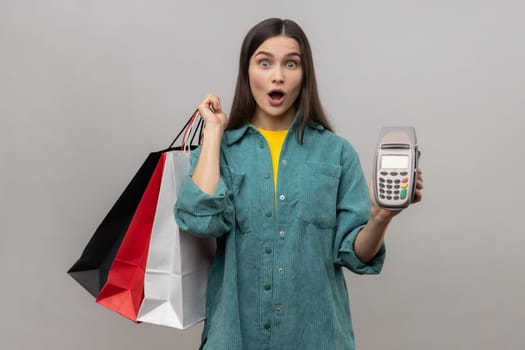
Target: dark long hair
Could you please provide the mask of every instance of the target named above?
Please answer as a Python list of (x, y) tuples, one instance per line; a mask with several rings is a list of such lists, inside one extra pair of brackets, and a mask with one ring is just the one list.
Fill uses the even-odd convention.
[(226, 129), (230, 130), (237, 129), (249, 123), (256, 111), (256, 103), (251, 91), (248, 72), (250, 60), (255, 51), (263, 42), (269, 38), (282, 35), (295, 39), (298, 43), (301, 51), (303, 72), (301, 91), (295, 103), (295, 107), (298, 119), (297, 138), (302, 143), (305, 128), (308, 123), (318, 124), (331, 131), (333, 130), (323, 110), (318, 93), (314, 69), (312, 53), (309, 43), (305, 34), (298, 24), (289, 19), (269, 18), (255, 25), (246, 35), (242, 44), (239, 60), (239, 71), (231, 110)]

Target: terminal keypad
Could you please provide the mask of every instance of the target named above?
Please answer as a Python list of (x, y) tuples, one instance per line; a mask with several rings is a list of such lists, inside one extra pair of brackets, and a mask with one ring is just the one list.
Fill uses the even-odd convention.
[(379, 196), (381, 199), (394, 200), (405, 200), (407, 196), (408, 186), (409, 181), (408, 172), (394, 172), (380, 171), (379, 184)]

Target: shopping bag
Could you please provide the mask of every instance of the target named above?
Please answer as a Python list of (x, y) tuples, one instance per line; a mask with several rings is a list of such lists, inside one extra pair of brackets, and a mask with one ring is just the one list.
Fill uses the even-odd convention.
[[(159, 152), (161, 156), (131, 223), (112, 265), (106, 283), (97, 297), (96, 302), (132, 320), (137, 321), (138, 312), (144, 298), (144, 282), (150, 239), (154, 225), (155, 217), (166, 160), (169, 154), (179, 151), (186, 155), (188, 161), (191, 142), (189, 138), (192, 130), (196, 124), (197, 114), (194, 114), (184, 132), (181, 149), (171, 148)], [(169, 206), (163, 206), (164, 214), (160, 217), (173, 216), (173, 203)], [(185, 166), (183, 176), (186, 177), (189, 169)], [(174, 179), (166, 177), (163, 181), (168, 182)], [(202, 128), (202, 118), (197, 124)], [(172, 231), (172, 236), (176, 231)]]
[[(141, 199), (163, 152), (151, 152), (131, 181), (96, 230), (79, 258), (67, 272), (73, 278), (92, 295), (96, 298), (107, 280), (110, 268), (120, 247)], [(178, 134), (168, 148), (172, 147), (183, 134), (183, 139), (182, 143), (186, 142), (185, 148), (195, 148), (192, 144), (198, 131), (200, 137), (202, 125), (202, 120), (198, 121), (200, 128), (196, 129), (189, 143), (187, 139), (197, 118), (198, 111), (195, 111), (183, 128)]]
[(215, 239), (204, 239), (196, 237), (187, 232), (180, 230), (175, 221), (173, 213), (173, 206), (182, 187), (190, 166), (190, 156), (189, 152), (175, 150), (164, 153), (165, 161), (162, 181), (149, 248), (149, 252), (145, 275), (144, 298), (137, 320), (182, 329), (187, 328), (204, 319), (205, 315), (206, 286), (209, 268), (215, 249)]
[[(151, 153), (100, 225), (77, 262), (67, 272), (96, 298), (97, 302), (136, 322), (140, 306), (144, 300), (153, 302), (144, 307), (145, 322), (149, 322), (182, 328), (199, 321), (190, 321), (190, 314), (198, 314), (194, 319), (203, 319), (205, 301), (204, 292), (206, 288), (207, 272), (211, 255), (214, 249), (214, 239), (206, 242), (187, 233), (182, 235), (176, 226), (172, 227), (173, 231), (172, 248), (165, 253), (154, 248), (150, 251), (150, 241), (155, 227), (163, 227), (167, 225), (155, 224), (156, 218), (168, 222), (167, 218), (173, 217), (173, 206), (177, 196), (169, 191), (178, 191), (183, 184), (178, 182), (174, 187), (169, 181), (183, 181), (189, 171), (189, 152), (195, 148), (194, 139), (198, 135), (198, 143), (201, 142), (203, 123), (196, 111), (167, 149)], [(158, 287), (153, 276), (153, 282), (148, 281), (147, 285), (154, 288), (150, 298), (144, 299), (144, 288), (147, 266), (151, 259), (151, 271), (162, 272), (162, 267), (167, 265), (152, 262), (166, 260), (171, 262), (169, 273), (179, 273), (180, 282)], [(179, 318), (180, 323), (164, 321), (158, 315), (174, 313), (164, 307), (154, 307), (153, 304), (163, 305), (177, 305), (175, 313), (170, 319)], [(174, 146), (181, 135), (183, 135), (180, 146)], [(204, 249), (203, 253), (198, 251), (191, 252), (192, 247), (198, 250)], [(184, 250), (175, 250), (176, 244)], [(170, 198), (175, 198), (169, 205)]]
[(96, 302), (132, 320), (136, 320), (137, 315), (143, 299), (144, 287), (144, 277), (150, 239), (162, 177), (165, 156), (161, 155), (160, 159), (151, 178), (114, 260), (109, 272), (108, 279), (97, 297)]
[(80, 257), (68, 271), (67, 273), (72, 277), (92, 295), (96, 298), (106, 281), (111, 265), (125, 235), (139, 203), (149, 182), (157, 164), (160, 158), (161, 153), (151, 153), (139, 169), (129, 184), (103, 220), (88, 243)]

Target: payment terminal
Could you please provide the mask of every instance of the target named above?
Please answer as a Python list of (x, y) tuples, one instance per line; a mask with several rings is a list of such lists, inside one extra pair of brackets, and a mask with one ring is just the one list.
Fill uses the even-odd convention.
[(380, 133), (376, 151), (375, 166), (374, 170), (373, 183), (376, 203), (381, 207), (391, 210), (399, 210), (407, 207), (414, 198), (415, 192), (418, 164), (420, 153), (418, 146), (414, 127), (383, 127)]

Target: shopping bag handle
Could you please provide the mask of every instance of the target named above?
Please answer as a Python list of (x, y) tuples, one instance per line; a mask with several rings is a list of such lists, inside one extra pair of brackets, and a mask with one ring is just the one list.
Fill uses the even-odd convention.
[[(190, 139), (188, 133), (191, 134), (191, 130), (194, 124), (197, 117), (200, 117), (198, 109), (191, 116), (182, 129), (168, 147), (168, 149), (173, 147), (174, 145), (180, 137), (180, 136), (184, 134), (183, 138), (181, 142), (181, 149), (184, 149), (186, 147), (191, 148), (194, 140), (197, 134), (199, 135), (198, 144), (202, 143), (202, 137), (203, 125), (204, 123), (202, 118), (199, 118), (199, 121), (197, 122), (195, 130)], [(184, 141), (189, 138), (190, 140), (188, 144)]]
[(198, 145), (202, 144), (203, 134), (204, 121), (201, 117), (198, 123), (195, 131), (190, 141), (190, 145), (193, 144), (193, 141), (195, 137), (198, 133), (199, 137), (198, 142)]
[[(191, 118), (189, 126), (186, 129), (183, 135), (183, 137), (181, 141), (181, 149), (185, 150), (186, 151), (190, 151), (191, 146), (194, 139), (197, 133), (199, 133), (202, 137), (202, 126), (201, 124), (203, 121), (202, 117), (198, 113), (196, 114), (194, 113)], [(195, 124), (195, 121), (198, 117), (199, 121)], [(192, 136), (190, 140), (190, 136), (192, 133), (193, 130), (193, 136)], [(195, 131), (194, 132), (193, 129), (195, 125)], [(201, 138), (200, 137), (199, 140), (199, 144), (201, 140)], [(199, 131), (200, 128), (200, 133)]]

